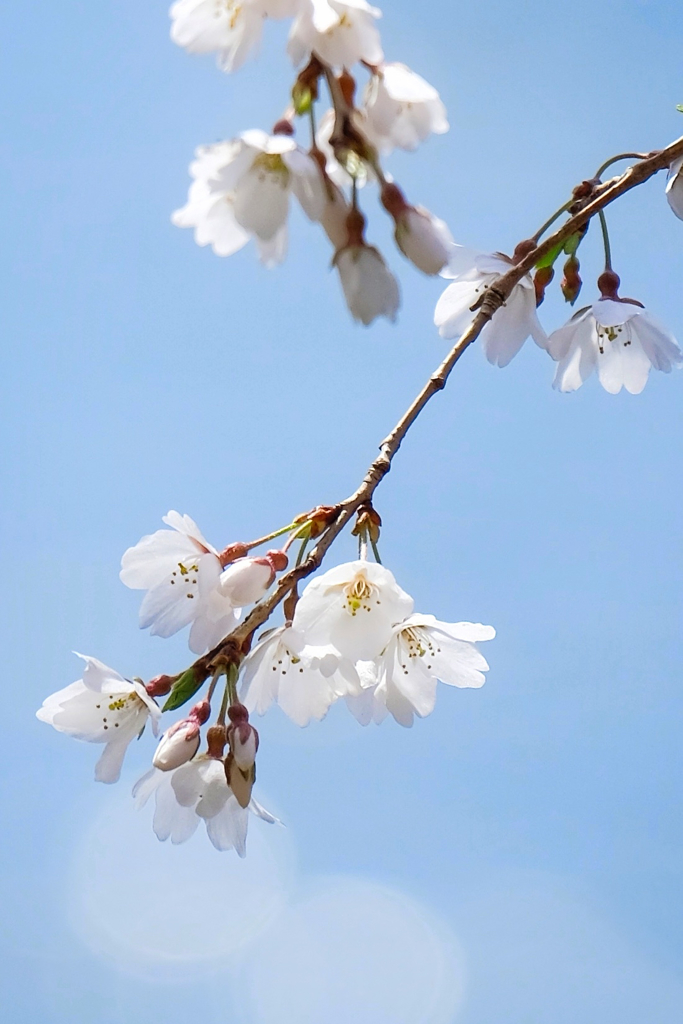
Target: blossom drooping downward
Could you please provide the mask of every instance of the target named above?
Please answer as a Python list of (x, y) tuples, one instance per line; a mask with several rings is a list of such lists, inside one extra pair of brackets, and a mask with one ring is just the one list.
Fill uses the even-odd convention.
[(350, 709), (362, 724), (381, 720), (387, 711), (403, 726), (411, 727), (415, 716), (424, 717), (434, 710), (438, 680), (456, 687), (479, 687), (483, 685), (488, 664), (476, 647), (476, 643), (492, 639), (495, 635), (494, 627), (465, 622), (455, 623), (440, 622), (432, 615), (414, 614), (394, 626), (391, 640), (373, 666), (365, 665), (364, 671), (367, 687), (360, 695), (346, 700)]
[(321, 172), (315, 161), (300, 149), (292, 138), (285, 134), (270, 135), (260, 130), (254, 129), (243, 133), (235, 140), (202, 147), (197, 150), (197, 158), (190, 166), (190, 173), (195, 180), (190, 189), (186, 206), (173, 213), (173, 223), (177, 226), (195, 228), (195, 241), (200, 245), (210, 244), (217, 255), (233, 255), (252, 237), (256, 239), (261, 260), (270, 267), (284, 260), (287, 246), (287, 222), (291, 195), (295, 195), (309, 220), (320, 220), (324, 210), (326, 198)]
[(381, 11), (362, 0), (300, 0), (298, 14), (292, 26), (289, 39), (288, 51), (294, 64), (299, 64), (314, 53), (327, 63), (338, 68), (349, 67), (359, 61), (374, 65), (382, 62), (383, 54), (380, 37), (375, 22), (381, 15)]
[(368, 82), (363, 105), (369, 137), (381, 152), (389, 152), (396, 147), (412, 151), (431, 134), (444, 134), (449, 128), (445, 107), (436, 89), (405, 65), (398, 63), (388, 63), (380, 66)]
[(303, 637), (290, 627), (283, 626), (269, 632), (259, 641), (245, 660), (243, 667), (241, 699), (250, 711), (263, 715), (275, 701), (296, 725), (305, 726), (312, 720), (321, 720), (335, 701), (344, 696), (359, 694), (361, 690), (358, 674), (351, 661), (341, 657), (332, 645), (317, 647), (307, 646)]
[(683, 364), (683, 355), (674, 336), (637, 301), (619, 298), (617, 292), (619, 280), (616, 274), (607, 271), (599, 280), (603, 293), (600, 299), (577, 313), (568, 323), (548, 336), (548, 352), (558, 364), (553, 385), (557, 390), (567, 392), (576, 391), (596, 369), (603, 389), (615, 395), (623, 388), (632, 394), (639, 394), (644, 388), (652, 368), (668, 373)]
[(228, 784), (223, 759), (202, 754), (173, 771), (164, 771), (154, 768), (143, 776), (132, 790), (138, 806), (142, 808), (153, 794), (156, 802), (152, 828), (160, 842), (169, 839), (175, 844), (183, 843), (193, 835), (201, 820), (205, 822), (207, 833), (212, 844), (220, 851), (235, 849), (240, 857), (245, 856), (249, 812), (270, 823), (276, 823), (277, 819), (252, 799), (248, 807), (242, 808)]
[(112, 783), (119, 779), (121, 768), (129, 743), (140, 735), (150, 717), (155, 735), (161, 711), (140, 682), (125, 680), (120, 674), (95, 658), (79, 655), (86, 663), (82, 678), (48, 697), (36, 714), (39, 719), (53, 726), (56, 730), (84, 741), (105, 744), (105, 749), (95, 768), (96, 781)]
[(218, 52), (219, 67), (228, 72), (237, 71), (261, 41), (264, 18), (281, 18), (293, 15), (300, 0), (179, 0), (170, 7), (172, 41), (192, 53)]
[[(442, 271), (442, 276), (453, 280), (440, 297), (435, 310), (434, 321), (442, 338), (451, 339), (459, 337), (470, 325), (476, 314), (471, 308), (484, 291), (498, 278), (510, 270), (513, 265), (511, 260), (501, 254), (483, 254), (456, 244), (448, 269)], [(519, 351), (529, 335), (541, 347), (546, 348), (547, 337), (538, 319), (534, 286), (530, 277), (526, 274), (513, 289), (503, 306), (496, 311), (491, 321), (484, 326), (479, 335), (488, 361), (500, 367), (506, 366)]]

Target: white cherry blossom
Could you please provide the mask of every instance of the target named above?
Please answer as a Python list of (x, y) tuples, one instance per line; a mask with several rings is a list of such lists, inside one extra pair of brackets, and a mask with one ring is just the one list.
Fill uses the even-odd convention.
[(346, 303), (353, 318), (367, 326), (379, 317), (385, 317), (391, 321), (395, 321), (400, 303), (400, 292), (397, 280), (388, 268), (378, 249), (362, 242), (358, 244), (349, 244), (335, 253), (333, 263), (338, 271)]
[(51, 725), (58, 731), (84, 741), (105, 744), (104, 750), (95, 770), (95, 780), (111, 784), (118, 780), (127, 748), (130, 742), (139, 736), (150, 718), (155, 735), (161, 711), (140, 682), (125, 680), (119, 673), (92, 657), (79, 655), (86, 663), (82, 678), (48, 697), (36, 714), (38, 719)]
[[(486, 288), (511, 268), (513, 262), (501, 254), (486, 254), (456, 245), (448, 267), (441, 275), (453, 280), (440, 297), (435, 310), (434, 321), (442, 338), (449, 339), (457, 338), (469, 327), (476, 314), (470, 309)], [(491, 363), (500, 367), (506, 366), (519, 351), (529, 335), (542, 348), (546, 347), (547, 337), (537, 317), (534, 286), (530, 276), (526, 274), (513, 289), (505, 304), (497, 310), (492, 319), (483, 329), (480, 336), (486, 357)]]
[(174, 226), (194, 228), (194, 240), (200, 246), (211, 245), (213, 252), (220, 256), (229, 256), (240, 250), (250, 239), (250, 234), (236, 222), (234, 211), (234, 193), (214, 191), (210, 184), (223, 165), (231, 160), (234, 149), (234, 142), (222, 142), (211, 145), (197, 147), (196, 158), (190, 165), (190, 174), (195, 179), (189, 189), (187, 204), (173, 213), (171, 218)]
[(172, 219), (177, 226), (195, 228), (195, 241), (201, 245), (211, 244), (217, 255), (232, 255), (253, 236), (256, 240), (262, 262), (271, 267), (284, 259), (287, 245), (287, 222), (291, 195), (295, 195), (309, 220), (321, 220), (326, 199), (321, 171), (313, 158), (301, 150), (291, 136), (283, 134), (270, 135), (256, 128), (245, 132), (235, 140), (199, 148), (189, 171), (195, 180), (190, 190), (186, 206), (175, 212)]
[(334, 647), (327, 645), (314, 647), (307, 646), (303, 636), (291, 627), (283, 626), (264, 634), (243, 663), (241, 699), (248, 709), (262, 716), (275, 701), (295, 724), (304, 727), (313, 719), (321, 720), (335, 701), (341, 697), (360, 692), (361, 686), (357, 672), (350, 660), (341, 657)]
[(399, 63), (388, 63), (380, 66), (369, 80), (365, 94), (363, 107), (370, 139), (381, 152), (388, 152), (396, 147), (412, 151), (431, 134), (442, 134), (448, 131), (449, 126), (444, 105), (437, 90), (407, 66)]
[(381, 565), (362, 560), (357, 560), (336, 566), (308, 583), (297, 605), (292, 625), (310, 646), (332, 646), (342, 657), (354, 662), (372, 660), (379, 656), (391, 639), (394, 626), (408, 617), (413, 612), (413, 599), (400, 588), (391, 572)]
[(395, 240), (400, 250), (417, 268), (429, 275), (438, 275), (448, 263), (454, 246), (453, 239), (445, 222), (434, 216), (426, 208), (408, 206), (395, 218)]
[(123, 554), (120, 578), (126, 586), (147, 591), (140, 608), (140, 628), (149, 628), (152, 635), (168, 637), (191, 623), (189, 646), (193, 652), (200, 653), (218, 643), (236, 624), (238, 612), (230, 596), (220, 589), (222, 566), (217, 550), (206, 540), (196, 524), (189, 516), (171, 510), (162, 520), (171, 528), (146, 536)]
[(219, 67), (228, 72), (238, 70), (261, 40), (264, 18), (281, 18), (293, 15), (298, 5), (298, 0), (179, 0), (170, 7), (172, 40), (192, 53), (218, 52)]
[(432, 615), (414, 614), (394, 627), (392, 638), (375, 665), (376, 682), (358, 697), (348, 702), (350, 708), (362, 725), (372, 720), (380, 722), (387, 711), (404, 727), (411, 727), (415, 716), (425, 717), (434, 710), (438, 680), (455, 687), (481, 687), (485, 681), (483, 673), (489, 666), (476, 646), (477, 642), (489, 640), (496, 636), (493, 627), (465, 622), (447, 623), (439, 621)]
[(175, 844), (185, 842), (194, 834), (201, 820), (205, 822), (207, 833), (213, 845), (220, 851), (235, 849), (240, 857), (245, 856), (249, 812), (270, 823), (277, 823), (277, 819), (252, 799), (248, 808), (242, 808), (227, 783), (224, 763), (221, 759), (202, 754), (173, 771), (164, 771), (154, 768), (137, 781), (133, 791), (138, 807), (142, 807), (154, 794), (155, 806), (153, 829), (160, 842), (169, 839)]
[(314, 52), (324, 61), (334, 67), (349, 67), (361, 60), (373, 65), (382, 62), (383, 54), (380, 37), (375, 22), (381, 15), (381, 11), (362, 0), (300, 0), (299, 12), (292, 26), (287, 50), (294, 64), (298, 65)]
[(558, 390), (566, 392), (576, 391), (596, 369), (603, 388), (614, 395), (624, 388), (632, 394), (639, 394), (645, 386), (651, 368), (668, 372), (683, 365), (683, 354), (671, 332), (637, 302), (603, 297), (592, 305), (576, 313), (567, 324), (550, 334), (548, 341), (548, 352), (558, 364), (553, 385)]
[(670, 207), (678, 218), (683, 220), (683, 157), (681, 157), (670, 166), (669, 171), (666, 188), (666, 194)]

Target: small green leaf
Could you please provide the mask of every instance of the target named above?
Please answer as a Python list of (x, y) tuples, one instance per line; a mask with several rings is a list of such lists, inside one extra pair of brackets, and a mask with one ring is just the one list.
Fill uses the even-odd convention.
[(203, 684), (206, 678), (195, 672), (194, 668), (190, 667), (176, 681), (167, 700), (163, 706), (162, 711), (167, 711), (174, 710), (180, 707), (193, 697)]
[(585, 235), (585, 231), (581, 230), (569, 236), (564, 243), (564, 253), (570, 256), (574, 256), (576, 253)]
[(678, 104), (676, 107), (677, 111), (683, 113), (683, 104)]
[(543, 269), (548, 267), (552, 267), (558, 257), (563, 250), (564, 243), (562, 241), (556, 245), (544, 256), (535, 264), (537, 269)]

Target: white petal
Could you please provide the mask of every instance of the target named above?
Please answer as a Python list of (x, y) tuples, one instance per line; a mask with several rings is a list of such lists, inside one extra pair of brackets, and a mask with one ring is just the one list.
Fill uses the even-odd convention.
[(446, 339), (455, 339), (464, 333), (473, 321), (475, 314), (470, 308), (476, 301), (485, 286), (480, 277), (474, 280), (457, 280), (447, 287), (438, 300), (434, 315), (434, 323), (439, 329), (440, 336)]
[(497, 310), (492, 319), (483, 329), (480, 336), (485, 353), (489, 362), (500, 367), (505, 367), (519, 351), (532, 330), (537, 331), (534, 294), (524, 290), (516, 284), (504, 305)]
[(598, 373), (600, 382), (607, 392), (615, 395), (623, 387), (632, 394), (639, 394), (644, 388), (647, 381), (651, 364), (634, 332), (629, 329), (630, 324), (626, 324), (620, 334), (612, 341), (603, 336), (601, 340), (603, 350), (598, 352)]
[(234, 207), (235, 218), (242, 227), (262, 240), (267, 242), (274, 238), (286, 222), (289, 205), (289, 189), (290, 173), (285, 168), (281, 171), (272, 171), (256, 163), (240, 180), (235, 190)]
[(597, 323), (605, 327), (612, 327), (621, 325), (642, 312), (642, 307), (627, 301), (616, 301), (609, 299), (602, 299), (592, 304), (592, 311)]
[(266, 267), (270, 269), (282, 263), (286, 257), (288, 244), (288, 229), (287, 224), (284, 224), (274, 237), (268, 241), (264, 241), (260, 239), (256, 239), (260, 262)]
[(650, 360), (654, 368), (667, 373), (673, 368), (680, 368), (683, 362), (683, 356), (676, 340), (669, 330), (649, 312), (645, 311), (632, 321), (632, 329), (636, 332), (646, 354)]
[(296, 149), (283, 155), (283, 160), (292, 173), (291, 186), (294, 193), (307, 217), (313, 221), (319, 221), (322, 217), (327, 197), (321, 172), (317, 162), (300, 150)]
[(105, 783), (113, 783), (119, 781), (121, 768), (128, 746), (130, 740), (121, 738), (107, 743), (95, 769), (95, 780)]

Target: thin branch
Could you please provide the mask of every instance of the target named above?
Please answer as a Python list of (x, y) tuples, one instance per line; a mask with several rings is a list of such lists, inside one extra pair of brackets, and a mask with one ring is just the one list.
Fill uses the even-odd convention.
[(683, 137), (627, 169), (623, 174), (597, 187), (589, 202), (508, 271), (487, 288), (471, 324), (431, 376), (393, 429), (381, 444), (379, 454), (371, 464), (358, 489), (337, 506), (337, 516), (327, 528), (305, 560), (281, 577), (273, 591), (255, 606), (243, 622), (211, 651), (195, 663), (210, 668), (214, 659), (241, 649), (298, 582), (312, 574), (321, 564), (329, 548), (361, 505), (371, 502), (376, 489), (388, 472), (404, 438), (425, 407), (436, 394), (444, 388), (450, 375), (463, 353), (477, 338), (495, 313), (506, 301), (513, 289), (541, 258), (574, 233), (608, 205), (668, 166), (683, 155)]
[(595, 173), (595, 178), (599, 180), (604, 172), (614, 163), (627, 159), (645, 160), (650, 154), (644, 153), (624, 152), (611, 157), (602, 164)]

